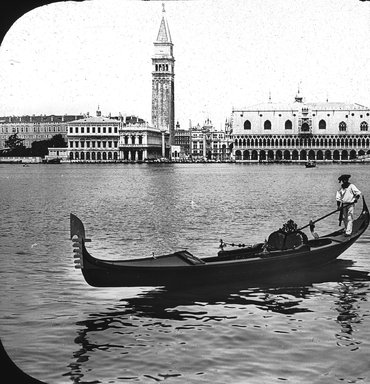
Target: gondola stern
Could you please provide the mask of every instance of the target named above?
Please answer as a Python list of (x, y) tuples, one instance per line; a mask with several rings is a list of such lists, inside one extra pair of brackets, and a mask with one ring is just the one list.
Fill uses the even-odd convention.
[(362, 221), (361, 232), (360, 230), (360, 235), (365, 232), (369, 224), (370, 220), (370, 213), (364, 197), (363, 195), (362, 197), (363, 205), (361, 213), (357, 220), (361, 220)]
[(362, 196), (363, 206), (363, 210), (362, 208), (363, 213), (369, 215), (369, 210), (365, 200), (364, 196)]

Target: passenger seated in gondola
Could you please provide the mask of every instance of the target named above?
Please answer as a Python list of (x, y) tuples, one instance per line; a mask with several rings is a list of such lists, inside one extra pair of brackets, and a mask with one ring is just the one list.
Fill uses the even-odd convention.
[(283, 250), (294, 249), (308, 242), (308, 238), (304, 232), (297, 230), (297, 224), (295, 224), (293, 220), (289, 220), (284, 226), (277, 231), (270, 234), (270, 235), (265, 246), (266, 251)]

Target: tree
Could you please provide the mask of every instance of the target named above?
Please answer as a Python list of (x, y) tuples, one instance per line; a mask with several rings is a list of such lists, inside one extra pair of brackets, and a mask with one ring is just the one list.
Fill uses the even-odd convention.
[(23, 143), (24, 139), (19, 139), (17, 133), (12, 134), (14, 135), (9, 136), (7, 140), (5, 140), (4, 145), (11, 151), (15, 150), (20, 147), (24, 147)]
[(29, 149), (25, 147), (23, 143), (24, 139), (19, 138), (16, 132), (14, 134), (9, 136), (7, 140), (5, 140), (4, 145), (6, 149), (3, 151), (3, 155), (8, 156), (28, 156), (29, 154)]
[(66, 142), (61, 134), (57, 134), (50, 139), (48, 140), (36, 141), (32, 142), (31, 147), (32, 145), (32, 155), (35, 156), (39, 156), (43, 157), (48, 154), (48, 148), (53, 147), (63, 148), (67, 147), (67, 143)]
[(67, 142), (66, 142), (61, 134), (56, 134), (58, 135), (55, 135), (49, 140), (50, 142), (49, 148), (50, 147), (64, 148), (67, 147)]

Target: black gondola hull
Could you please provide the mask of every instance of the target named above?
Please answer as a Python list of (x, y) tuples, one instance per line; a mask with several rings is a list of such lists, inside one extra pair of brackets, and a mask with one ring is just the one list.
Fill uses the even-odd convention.
[(93, 257), (85, 247), (86, 238), (83, 224), (77, 217), (71, 214), (71, 238), (78, 237), (74, 240), (76, 264), (81, 269), (86, 282), (92, 286), (99, 287), (163, 286), (178, 286), (219, 284), (227, 282), (250, 282), (261, 281), (275, 277), (279, 277), (299, 271), (317, 269), (335, 260), (359, 238), (367, 228), (369, 223), (369, 212), (364, 199), (361, 215), (354, 221), (352, 237), (345, 237), (342, 230), (311, 240), (297, 248), (277, 251), (264, 251), (261, 243), (254, 248), (237, 251), (221, 251), (218, 256), (200, 259), (186, 251), (181, 251), (153, 258), (117, 260), (104, 260)]
[(110, 265), (104, 265), (103, 260), (98, 267), (88, 262), (90, 254), (84, 253), (84, 264), (90, 267), (81, 269), (85, 279), (90, 286), (101, 287), (157, 286), (219, 284), (220, 283), (241, 281), (245, 282), (268, 279), (277, 275), (291, 274), (298, 270), (315, 268), (332, 262), (352, 244), (346, 244), (346, 248), (339, 244), (324, 253), (320, 251), (314, 252), (310, 251), (281, 256), (267, 256), (254, 260), (250, 259), (224, 262), (216, 264), (206, 264), (178, 267), (152, 267), (118, 266), (114, 268)]

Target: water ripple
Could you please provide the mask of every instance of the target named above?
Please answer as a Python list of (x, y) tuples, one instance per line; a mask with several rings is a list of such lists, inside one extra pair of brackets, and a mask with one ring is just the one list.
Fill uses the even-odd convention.
[[(343, 254), (340, 261), (313, 273), (285, 274), (258, 286), (247, 286), (242, 283), (186, 289), (117, 288), (95, 289), (85, 283), (79, 270), (73, 269), (69, 231), (69, 213), (74, 212), (83, 218), (88, 236), (94, 239), (89, 247), (96, 257), (119, 259), (165, 253), (184, 248), (199, 256), (216, 255), (220, 238), (232, 242), (257, 243), (291, 218), (301, 225), (335, 207), (334, 198), (338, 175), (344, 172), (340, 165), (323, 166), (310, 173), (300, 166), (243, 166), (228, 164), (150, 166), (144, 165), (77, 165), (38, 166), (21, 169), (6, 166), (0, 167), (2, 220), (0, 224), (0, 286), (2, 290), (0, 327), (2, 340), (9, 354), (23, 370), (42, 381), (65, 384), (67, 380), (76, 383), (162, 382), (175, 383), (282, 383), (327, 384), (343, 382), (365, 383), (370, 381), (368, 358), (370, 351), (370, 283), (369, 232)], [(369, 167), (348, 165), (346, 169), (366, 196), (370, 196)], [(317, 232), (321, 234), (338, 227), (337, 216), (317, 224)]]

